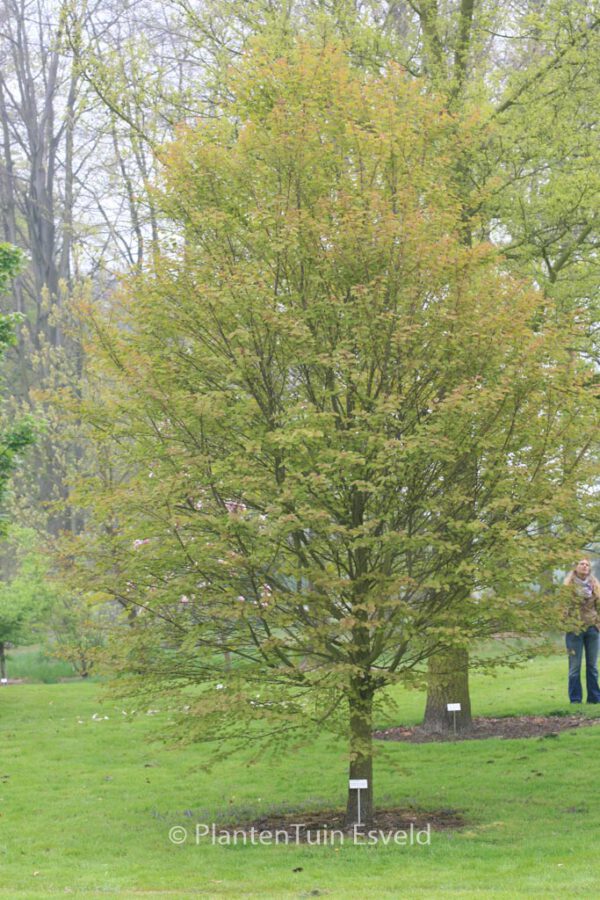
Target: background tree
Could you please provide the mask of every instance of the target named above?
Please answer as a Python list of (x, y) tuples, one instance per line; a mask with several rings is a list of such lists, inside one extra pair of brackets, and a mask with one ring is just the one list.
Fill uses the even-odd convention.
[[(577, 8), (557, 2), (507, 8), (467, 2), (453, 7), (424, 2), (410, 5), (419, 21), (420, 47), (415, 75), (446, 97), (449, 110), (459, 119), (476, 114), (494, 126), (484, 130), (482, 143), (471, 145), (457, 166), (456, 181), (463, 200), (466, 221), (471, 221), (473, 189), (479, 209), (479, 239), (491, 236), (503, 246), (511, 269), (539, 283), (550, 301), (577, 307), (588, 322), (581, 350), (590, 358), (596, 357), (595, 340), (597, 313), (592, 286), (598, 236), (594, 211), (598, 204), (597, 163), (598, 145), (592, 125), (596, 115), (599, 55), (597, 7)], [(470, 725), (468, 681), (469, 658), (466, 647), (457, 647), (429, 661), (429, 687), (424, 726), (432, 730), (448, 730), (452, 722), (446, 708), (448, 701), (461, 701), (458, 728)], [(468, 243), (474, 237), (466, 226), (462, 238)]]
[[(0, 503), (4, 500), (10, 477), (18, 460), (19, 454), (33, 441), (33, 429), (30, 420), (14, 424), (0, 434)], [(16, 640), (22, 633), (31, 611), (31, 607), (21, 603), (19, 597), (8, 596), (0, 593), (0, 677), (6, 680), (6, 670), (5, 647), (7, 642)], [(19, 249), (7, 244), (0, 244), (0, 292), (5, 289), (11, 278), (18, 274), (23, 264), (23, 255)], [(17, 315), (1, 315), (0, 320), (0, 354), (14, 339), (14, 326)], [(0, 528), (3, 533), (6, 527), (4, 516), (0, 521)]]
[[(14, 422), (0, 433), (0, 503), (4, 500), (9, 478), (13, 472), (20, 453), (33, 442), (33, 428), (31, 420), (26, 419), (19, 422)], [(23, 264), (23, 255), (19, 249), (7, 244), (0, 244), (0, 291), (5, 289), (11, 278), (18, 274)], [(18, 315), (0, 315), (0, 356), (15, 341), (14, 328), (19, 319)], [(0, 528), (3, 523), (0, 518)]]
[(41, 638), (44, 629), (38, 630), (55, 600), (54, 592), (49, 582), (48, 575), (47, 561), (36, 549), (35, 542), (36, 534), (31, 530), (11, 526), (5, 538), (6, 556), (10, 561), (10, 568), (5, 563), (0, 584), (0, 678), (7, 679), (6, 651), (10, 645), (19, 645), (32, 643)]
[(55, 589), (52, 604), (44, 610), (44, 641), (47, 652), (56, 658), (69, 662), (77, 674), (84, 678), (89, 677), (97, 662), (98, 656), (106, 644), (106, 635), (110, 630), (114, 613), (107, 604), (95, 604), (93, 594), (79, 594), (65, 589), (64, 583), (58, 582), (55, 577)]
[[(342, 49), (298, 44), (281, 56), (260, 45), (230, 85), (232, 99), (222, 119), (185, 130), (164, 156), (166, 187), (159, 204), (175, 230), (172, 239), (132, 283), (117, 320), (97, 321), (96, 368), (111, 382), (110, 394), (80, 410), (93, 430), (113, 436), (131, 470), (127, 483), (108, 485), (95, 505), (116, 517), (117, 529), (88, 548), (82, 568), (109, 597), (119, 592), (141, 611), (114, 648), (126, 690), (173, 695), (181, 711), (178, 727), (191, 737), (259, 737), (325, 727), (348, 734), (351, 777), (368, 777), (367, 821), (372, 814), (372, 721), (374, 700), (386, 686), (407, 678), (433, 653), (467, 643), (509, 621), (523, 628), (540, 617), (540, 599), (531, 586), (536, 573), (564, 557), (582, 539), (562, 526), (587, 499), (586, 486), (595, 474), (595, 427), (589, 366), (569, 353), (577, 319), (548, 305), (543, 293), (512, 279), (490, 244), (464, 241), (464, 202), (456, 183), (457, 164), (481, 133), (459, 122), (393, 65), (378, 77), (353, 68)], [(566, 436), (579, 449), (568, 468), (559, 463)], [(347, 821), (357, 821), (354, 794), (348, 797)], [(553, 622), (553, 603), (544, 598), (544, 615)], [(105, 566), (107, 545), (117, 565)], [(222, 650), (235, 661), (228, 669)]]

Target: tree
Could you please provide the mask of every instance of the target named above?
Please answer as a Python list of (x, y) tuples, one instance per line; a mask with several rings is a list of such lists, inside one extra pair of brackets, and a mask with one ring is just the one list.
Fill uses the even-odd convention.
[[(598, 145), (593, 124), (597, 106), (600, 20), (596, 2), (584, 8), (562, 2), (524, 3), (515, 8), (489, 7), (467, 1), (452, 6), (421, 0), (409, 4), (419, 26), (418, 48), (411, 58), (411, 70), (431, 88), (446, 96), (448, 108), (459, 118), (482, 114), (494, 128), (483, 131), (484, 141), (472, 145), (457, 167), (457, 183), (468, 222), (472, 216), (471, 199), (473, 186), (495, 183), (493, 188), (480, 194), (480, 236), (493, 234), (502, 245), (511, 270), (534, 280), (544, 290), (549, 302), (579, 308), (579, 314), (589, 320), (578, 349), (589, 358), (599, 357), (595, 338), (597, 314), (593, 285), (596, 267), (598, 187)], [(454, 648), (429, 661), (429, 687), (424, 726), (432, 730), (448, 730), (453, 721), (447, 711), (447, 701), (461, 701), (462, 709), (457, 722), (460, 729), (470, 726), (470, 702), (468, 685), (469, 655), (466, 648)], [(470, 227), (464, 227), (463, 240), (473, 240)], [(401, 40), (399, 50), (408, 46)]]
[(86, 679), (96, 664), (98, 653), (105, 645), (107, 632), (111, 625), (111, 609), (106, 605), (100, 606), (91, 601), (89, 596), (66, 590), (65, 585), (57, 578), (54, 599), (44, 618), (44, 624), (46, 629), (45, 644), (52, 656), (70, 663), (77, 674)]
[(35, 547), (35, 534), (30, 530), (12, 526), (5, 539), (10, 561), (10, 571), (6, 565), (0, 585), (0, 678), (7, 679), (6, 660), (6, 649), (9, 644), (18, 645), (34, 642), (36, 635), (36, 628), (43, 620), (55, 599), (53, 588), (49, 585), (47, 563)]
[[(66, 3), (49, 0), (0, 0), (0, 51), (3, 61), (0, 77), (0, 114), (2, 122), (0, 153), (0, 227), (8, 241), (27, 249), (28, 262), (12, 290), (11, 307), (21, 315), (14, 348), (6, 362), (11, 388), (4, 400), (7, 416), (40, 415), (40, 405), (33, 395), (40, 383), (52, 378), (56, 384), (54, 365), (56, 355), (68, 354), (75, 359), (75, 347), (66, 347), (58, 313), (77, 276), (77, 236), (75, 208), (79, 198), (77, 176), (86, 160), (75, 161), (74, 153), (79, 143), (76, 130), (81, 109), (78, 75), (73, 63), (63, 54)], [(52, 426), (51, 415), (46, 415), (46, 427), (19, 473), (29, 477), (27, 497), (31, 502), (22, 501), (20, 477), (16, 477), (14, 487), (19, 495), (21, 519), (27, 509), (33, 509), (54, 531), (66, 526), (67, 515), (46, 510), (45, 504), (66, 497), (64, 449)], [(86, 152), (93, 150), (86, 142)]]
[[(465, 241), (493, 239), (505, 249), (505, 266), (542, 286), (550, 302), (585, 308), (590, 326), (581, 339), (581, 352), (599, 358), (595, 340), (595, 305), (598, 187), (598, 147), (593, 124), (598, 103), (600, 19), (597, 2), (575, 5), (564, 0), (524, 0), (518, 4), (440, 3), (429, 0), (338, 0), (333, 4), (315, 0), (292, 0), (281, 5), (268, 0), (207, 2), (201, 5), (179, 0), (167, 6), (159, 24), (141, 47), (139, 36), (148, 13), (144, 2), (113, 11), (103, 0), (83, 18), (74, 47), (85, 76), (101, 101), (139, 147), (155, 147), (160, 127), (171, 129), (176, 122), (227, 115), (230, 92), (227, 70), (238, 67), (257, 32), (282, 48), (306, 29), (326, 40), (343, 40), (355, 65), (374, 74), (393, 59), (426, 91), (438, 95), (459, 122), (475, 116), (489, 123), (456, 164), (456, 186), (463, 196)], [(469, 654), (464, 647), (443, 652), (432, 664), (425, 724), (434, 730), (448, 728), (447, 700), (461, 700), (463, 709), (457, 724), (461, 727), (470, 723), (468, 686)], [(128, 196), (138, 198), (147, 192), (149, 166), (143, 165), (136, 174), (123, 170)], [(475, 212), (479, 212), (476, 236), (469, 233)]]
[[(463, 645), (505, 621), (524, 625), (540, 618), (540, 599), (532, 588), (533, 576), (574, 549), (576, 537), (560, 524), (591, 499), (585, 490), (594, 472), (595, 429), (589, 366), (568, 351), (578, 320), (549, 306), (541, 292), (512, 278), (490, 244), (463, 242), (464, 208), (455, 181), (456, 163), (474, 138), (467, 124), (459, 123), (392, 64), (378, 77), (353, 69), (341, 47), (298, 44), (279, 57), (260, 44), (230, 85), (232, 98), (223, 119), (186, 129), (164, 155), (165, 187), (160, 206), (173, 223), (173, 237), (124, 294), (120, 316), (96, 319), (95, 367), (104, 366), (111, 387), (102, 404), (81, 409), (92, 430), (112, 435), (132, 473), (126, 484), (110, 485), (95, 504), (113, 515), (118, 527), (87, 549), (81, 568), (108, 597), (124, 596), (141, 611), (114, 647), (126, 690), (173, 695), (180, 710), (179, 725), (188, 736), (249, 739), (324, 727), (348, 734), (350, 777), (369, 778), (366, 821), (373, 813), (371, 733), (374, 701), (436, 651)], [(558, 463), (566, 436), (578, 450), (569, 468)], [(349, 792), (347, 819), (356, 822), (355, 792)], [(543, 615), (552, 621), (553, 603), (544, 597)], [(235, 662), (228, 668), (221, 654), (225, 649)], [(116, 564), (106, 567), (107, 545)]]
[[(33, 426), (31, 421), (27, 419), (17, 423), (0, 433), (0, 503), (4, 500), (10, 477), (14, 470), (20, 453), (33, 442)], [(21, 632), (27, 615), (18, 602), (8, 601), (0, 595), (0, 677), (6, 680), (5, 644)], [(19, 249), (9, 244), (0, 244), (0, 291), (4, 291), (10, 280), (18, 274), (23, 264), (23, 255)], [(0, 354), (14, 341), (14, 326), (19, 317), (14, 315), (0, 315)], [(6, 526), (4, 517), (0, 521), (0, 533), (4, 533)]]
[(75, 429), (66, 433), (49, 399), (65, 389), (76, 390), (80, 385), (83, 362), (76, 336), (69, 328), (69, 303), (72, 296), (86, 289), (93, 292), (98, 303), (113, 287), (115, 269), (134, 262), (140, 239), (146, 240), (152, 228), (132, 199), (141, 196), (145, 155), (139, 152), (138, 182), (131, 186), (132, 157), (137, 149), (129, 150), (104, 107), (89, 88), (76, 53), (72, 53), (67, 40), (76, 41), (84, 22), (94, 17), (97, 25), (105, 14), (115, 20), (109, 0), (99, 8), (58, 0), (0, 0), (0, 55), (3, 61), (0, 77), (0, 229), (8, 241), (27, 249), (28, 263), (6, 302), (22, 316), (16, 342), (5, 363), (11, 393), (4, 398), (7, 418), (27, 413), (45, 419), (45, 428), (13, 481), (13, 514), (45, 536), (80, 529), (82, 524), (70, 505), (68, 482), (84, 451)]
[[(33, 442), (33, 427), (30, 418), (15, 423), (0, 433), (0, 504), (4, 498), (10, 477), (15, 467), (19, 454)], [(23, 256), (19, 249), (8, 244), (0, 244), (0, 292), (5, 289), (10, 279), (17, 275), (22, 266)], [(19, 316), (2, 314), (0, 318), (0, 356), (9, 345), (14, 342), (14, 328)]]
[(5, 290), (11, 278), (15, 277), (21, 269), (23, 262), (22, 253), (18, 248), (5, 243), (0, 243), (0, 292)]

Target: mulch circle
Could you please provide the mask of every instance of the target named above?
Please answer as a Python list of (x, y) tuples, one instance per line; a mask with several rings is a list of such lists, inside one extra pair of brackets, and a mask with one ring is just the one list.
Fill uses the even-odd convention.
[(400, 726), (374, 732), (374, 737), (381, 740), (398, 741), (413, 743), (448, 742), (494, 738), (512, 739), (525, 738), (556, 737), (561, 731), (588, 726), (600, 723), (600, 717), (591, 717), (580, 715), (551, 715), (549, 716), (475, 717), (472, 726), (468, 731), (458, 734), (432, 733), (425, 731), (422, 726), (406, 727)]
[[(216, 825), (216, 836), (234, 836), (234, 832), (259, 835), (269, 832), (274, 836), (279, 835), (278, 843), (285, 843), (286, 833), (290, 843), (331, 844), (337, 842), (333, 831), (346, 835), (354, 835), (353, 827), (347, 827), (344, 822), (344, 812), (340, 810), (324, 810), (315, 812), (306, 812), (266, 815), (253, 821), (235, 825)], [(359, 831), (366, 833), (372, 830), (385, 833), (403, 831), (409, 836), (414, 835), (429, 828), (431, 832), (461, 829), (466, 823), (460, 812), (454, 809), (442, 809), (429, 811), (412, 808), (381, 808), (376, 811), (373, 822), (368, 826), (359, 827)]]

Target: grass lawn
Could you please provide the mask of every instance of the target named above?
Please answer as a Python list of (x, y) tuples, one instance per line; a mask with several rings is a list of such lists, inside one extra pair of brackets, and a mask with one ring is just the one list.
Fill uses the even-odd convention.
[[(335, 898), (538, 897), (551, 898), (594, 896), (597, 891), (600, 813), (595, 775), (599, 770), (600, 725), (562, 733), (554, 738), (415, 745), (380, 743), (374, 783), (379, 803), (462, 809), (470, 824), (461, 832), (432, 834), (430, 846), (216, 846), (192, 841), (195, 824), (247, 810), (257, 814), (272, 809), (305, 809), (343, 805), (347, 770), (343, 746), (323, 736), (317, 745), (251, 766), (242, 758), (231, 759), (209, 772), (201, 767), (206, 754), (201, 746), (173, 750), (151, 740), (160, 713), (126, 717), (114, 701), (99, 702), (100, 685), (74, 682), (59, 684), (23, 684), (0, 688), (0, 897), (122, 897), (297, 898), (320, 896)], [(473, 678), (472, 700), (475, 714), (498, 715), (571, 711), (566, 701), (566, 657), (558, 654), (528, 663), (524, 669)], [(400, 696), (403, 723), (418, 722), (424, 705), (424, 695), (406, 692)], [(176, 824), (188, 829), (191, 840), (179, 846), (169, 842), (168, 831)]]
[(7, 652), (7, 671), (9, 679), (19, 679), (47, 683), (56, 683), (62, 680), (78, 677), (70, 663), (50, 657), (38, 646), (32, 646), (13, 649)]

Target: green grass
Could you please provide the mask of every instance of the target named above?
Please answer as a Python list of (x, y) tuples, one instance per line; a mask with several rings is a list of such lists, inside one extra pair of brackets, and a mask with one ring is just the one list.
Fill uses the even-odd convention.
[[(178, 847), (168, 840), (169, 827), (181, 824), (192, 834), (195, 823), (227, 818), (229, 812), (343, 805), (346, 765), (343, 745), (324, 736), (313, 746), (252, 765), (238, 756), (208, 772), (202, 767), (207, 753), (201, 746), (173, 750), (151, 740), (159, 715), (126, 716), (114, 701), (99, 702), (99, 685), (75, 682), (55, 685), (19, 684), (0, 689), (0, 897), (120, 897), (299, 898), (319, 895), (333, 898), (550, 897), (595, 896), (600, 813), (595, 782), (600, 726), (594, 726), (547, 739), (495, 740), (423, 745), (379, 744), (375, 781), (379, 802), (434, 808), (461, 808), (470, 823), (462, 832), (433, 834), (430, 847), (320, 846), (196, 846), (192, 840)], [(523, 669), (473, 678), (474, 712), (497, 715), (566, 711), (566, 659), (559, 654), (528, 663)], [(404, 692), (400, 697), (403, 723), (417, 722), (424, 706), (424, 695)]]
[(39, 647), (28, 647), (16, 648), (7, 652), (7, 674), (10, 679), (24, 679), (29, 682), (39, 682), (49, 684), (58, 683), (61, 679), (77, 677), (73, 667), (70, 663), (47, 656)]

